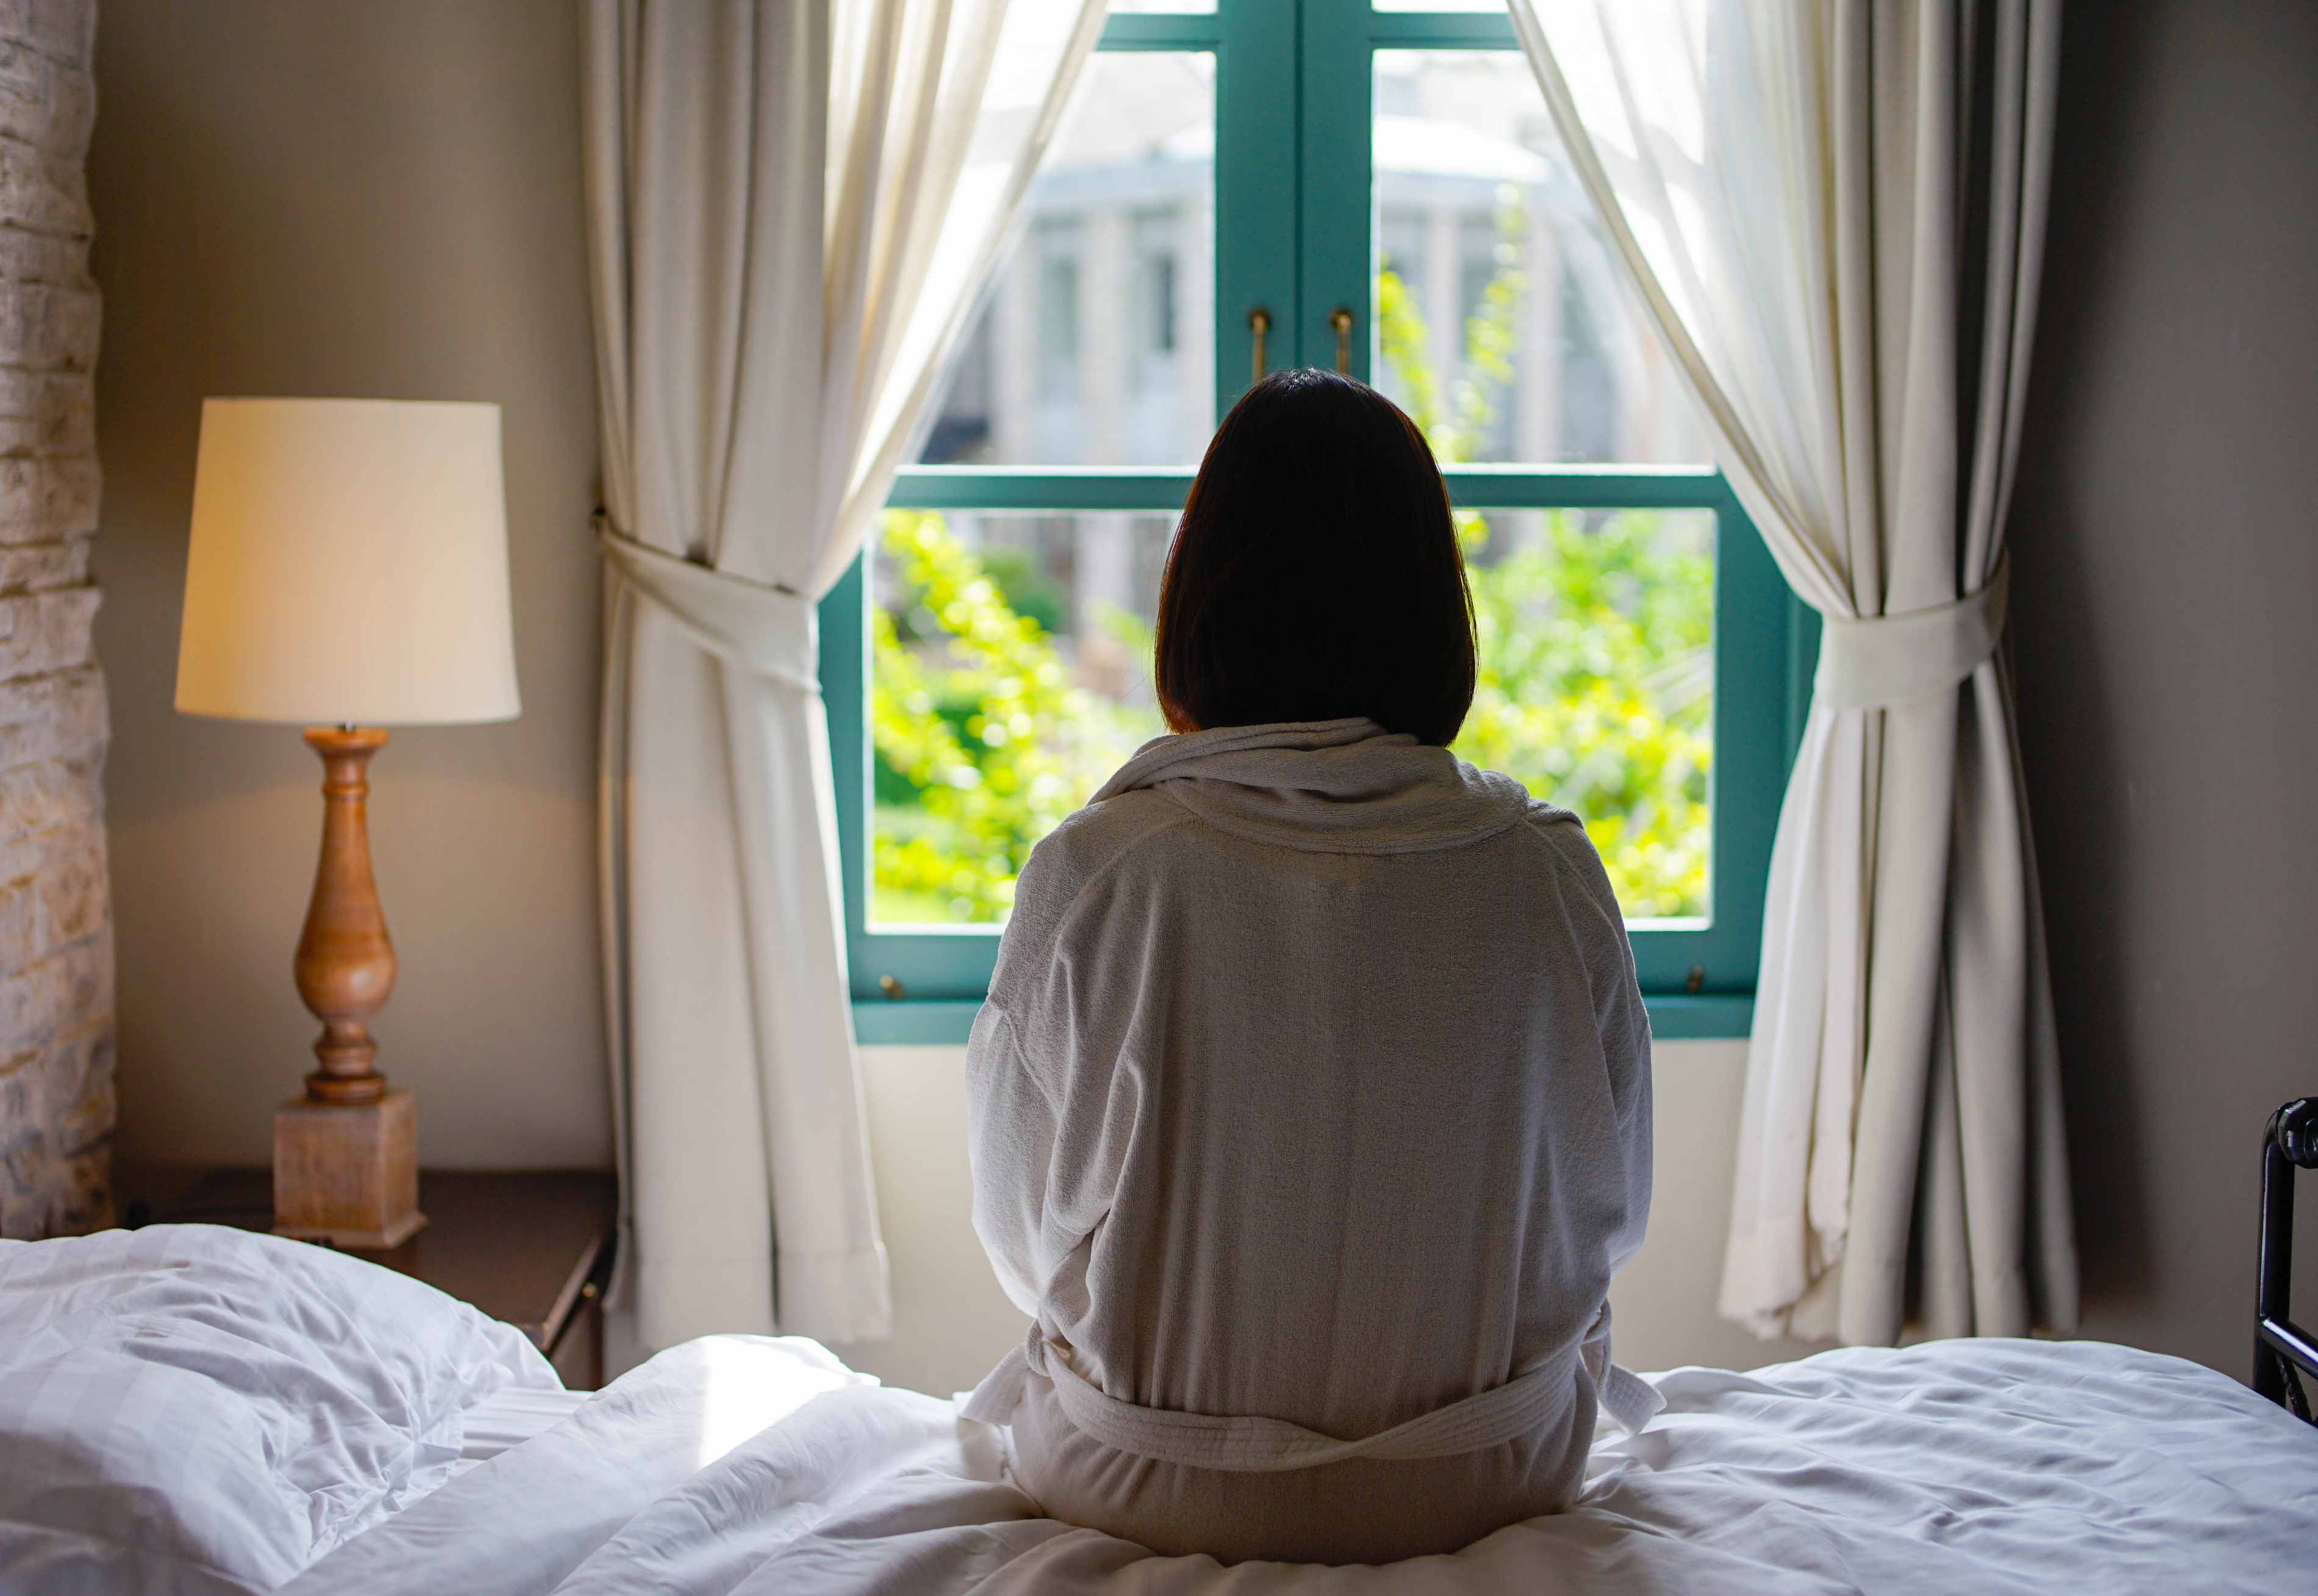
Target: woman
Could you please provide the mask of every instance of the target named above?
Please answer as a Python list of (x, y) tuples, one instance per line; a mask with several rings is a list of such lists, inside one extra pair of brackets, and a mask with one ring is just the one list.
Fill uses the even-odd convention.
[(1016, 1477), (1051, 1515), (1174, 1554), (1352, 1564), (1453, 1550), (1503, 1525), (1563, 1507), (1579, 1484), (1599, 1406), (1638, 1426), (1656, 1394), (1608, 1360), (1606, 1285), (1643, 1237), (1650, 1180), (1649, 1038), (1621, 914), (1579, 821), (1446, 752), (1471, 703), (1475, 667), (1470, 600), (1442, 482), (1421, 432), (1380, 394), (1337, 374), (1295, 370), (1256, 384), (1218, 429), (1191, 492), (1165, 572), (1157, 621), (1155, 686), (1170, 727), (1033, 851), (967, 1054), (976, 1225), (1003, 1285), (1036, 1324), (967, 1404), (969, 1416), (1013, 1424)]

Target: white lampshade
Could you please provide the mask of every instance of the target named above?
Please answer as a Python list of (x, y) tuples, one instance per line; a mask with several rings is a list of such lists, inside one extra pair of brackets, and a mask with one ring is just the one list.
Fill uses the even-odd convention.
[(175, 707), (191, 714), (312, 724), (422, 724), (507, 720), (520, 713), (512, 647), (499, 406), (493, 404), (337, 399), (208, 399), (202, 410)]

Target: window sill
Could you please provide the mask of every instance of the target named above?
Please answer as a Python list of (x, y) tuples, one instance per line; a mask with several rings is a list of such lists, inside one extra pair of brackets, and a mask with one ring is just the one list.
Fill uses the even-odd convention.
[[(974, 1000), (874, 1000), (852, 1004), (857, 1039), (863, 1045), (962, 1045), (966, 1040), (980, 1003)], [(1750, 993), (1645, 995), (1654, 1038), (1661, 1041), (1743, 1038), (1750, 1034), (1753, 1000)]]

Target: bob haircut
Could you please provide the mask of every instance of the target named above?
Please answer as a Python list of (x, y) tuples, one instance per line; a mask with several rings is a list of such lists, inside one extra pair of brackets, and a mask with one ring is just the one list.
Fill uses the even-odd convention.
[(1155, 674), (1159, 705), (1174, 731), (1363, 716), (1435, 747), (1452, 741), (1472, 703), (1476, 666), (1472, 604), (1443, 482), (1425, 438), (1408, 417), (1374, 389), (1333, 372), (1302, 368), (1277, 372), (1252, 387), (1218, 427), (1190, 490), (1165, 569), (1156, 614)]

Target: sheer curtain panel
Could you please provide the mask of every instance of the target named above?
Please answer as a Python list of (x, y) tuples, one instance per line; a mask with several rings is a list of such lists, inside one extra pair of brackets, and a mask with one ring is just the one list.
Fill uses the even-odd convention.
[(709, 1331), (782, 1331), (840, 1341), (885, 1336), (890, 1316), (845, 971), (827, 724), (818, 689), (814, 604), (858, 554), (1101, 23), (1101, 0), (583, 0), (583, 139), (602, 418), (606, 593), (601, 811), (606, 975), (628, 1261), (644, 1342), (662, 1346)]
[(2035, 1323), (2074, 1328), (2076, 1273), (2044, 937), (2003, 655), (2004, 528), (2026, 381), (2046, 201), (2059, 0), (1510, 0), (1514, 22), (1563, 138), (1734, 486), (1793, 589), (1826, 620), (1813, 703), (1775, 836), (1721, 1310), (1759, 1331), (1891, 1342), (1911, 1298), (1930, 1333), (2022, 1335)]

